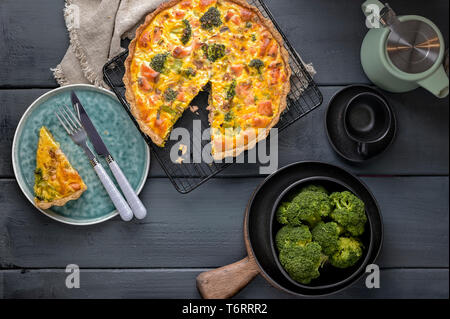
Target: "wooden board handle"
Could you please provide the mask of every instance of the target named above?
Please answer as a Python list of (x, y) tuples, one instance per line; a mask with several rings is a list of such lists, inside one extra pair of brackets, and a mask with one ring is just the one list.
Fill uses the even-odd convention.
[(204, 299), (223, 299), (232, 297), (248, 284), (259, 272), (259, 268), (254, 258), (246, 257), (238, 262), (199, 274), (196, 281), (198, 290)]

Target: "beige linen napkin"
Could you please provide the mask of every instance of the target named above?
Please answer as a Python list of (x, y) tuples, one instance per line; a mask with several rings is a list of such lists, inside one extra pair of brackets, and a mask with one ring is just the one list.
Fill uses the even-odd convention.
[[(70, 45), (61, 63), (52, 69), (55, 78), (60, 86), (71, 84), (89, 83), (110, 89), (103, 81), (102, 68), (106, 62), (124, 50), (120, 45), (121, 39), (134, 37), (136, 27), (142, 23), (145, 16), (166, 0), (66, 0), (64, 16), (70, 39)], [(306, 64), (309, 74), (314, 75), (315, 71), (311, 64)], [(302, 78), (303, 85), (307, 84), (306, 79)]]
[(66, 0), (64, 16), (70, 39), (70, 46), (60, 64), (51, 69), (59, 85), (63, 85), (79, 83), (91, 83), (95, 85), (108, 88), (103, 81), (102, 68), (107, 61), (124, 50), (120, 45), (121, 38), (134, 37), (135, 26), (141, 23), (146, 14), (153, 10), (165, 0)]

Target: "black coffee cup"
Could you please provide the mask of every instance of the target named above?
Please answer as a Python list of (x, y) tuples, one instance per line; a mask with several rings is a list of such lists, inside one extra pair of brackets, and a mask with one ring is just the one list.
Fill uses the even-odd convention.
[(391, 111), (385, 100), (376, 94), (368, 92), (363, 92), (353, 97), (347, 104), (344, 111), (344, 127), (347, 135), (358, 144), (358, 152), (361, 156), (366, 157), (368, 156), (368, 148), (369, 144), (376, 143), (382, 140), (386, 137), (392, 124), (392, 116)]

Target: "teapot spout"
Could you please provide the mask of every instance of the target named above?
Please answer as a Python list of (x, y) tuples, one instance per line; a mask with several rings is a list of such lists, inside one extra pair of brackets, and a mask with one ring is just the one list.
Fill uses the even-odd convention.
[(439, 98), (445, 98), (449, 93), (449, 79), (445, 71), (443, 66), (440, 66), (435, 72), (426, 78), (418, 82), (419, 85), (433, 94)]

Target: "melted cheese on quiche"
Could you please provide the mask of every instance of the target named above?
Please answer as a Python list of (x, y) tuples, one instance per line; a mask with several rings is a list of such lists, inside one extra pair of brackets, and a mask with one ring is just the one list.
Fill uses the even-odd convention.
[(46, 127), (41, 127), (36, 157), (35, 183), (34, 187), (35, 197), (35, 201), (39, 207), (46, 209), (53, 205), (61, 206), (68, 200), (73, 198), (68, 198), (76, 193), (80, 195), (87, 188), (77, 171), (73, 168), (60, 148), (59, 144), (54, 139), (52, 135)]
[[(279, 45), (268, 29), (254, 12), (230, 0), (181, 0), (173, 6), (160, 12), (138, 36), (130, 68), (132, 88), (139, 120), (152, 130), (160, 139), (154, 142), (162, 146), (176, 120), (180, 117), (191, 101), (206, 84), (211, 83), (211, 91), (209, 100), (210, 119), (212, 130), (211, 139), (216, 141), (212, 146), (212, 153), (226, 149), (223, 138), (227, 136), (231, 138), (231, 148), (236, 147), (241, 134), (255, 129), (268, 127), (274, 118), (278, 116), (283, 87), (289, 76), (289, 72), (282, 57)], [(215, 18), (211, 20), (212, 13), (216, 13)], [(241, 143), (248, 143), (247, 137)], [(218, 12), (221, 20), (216, 20)]]

